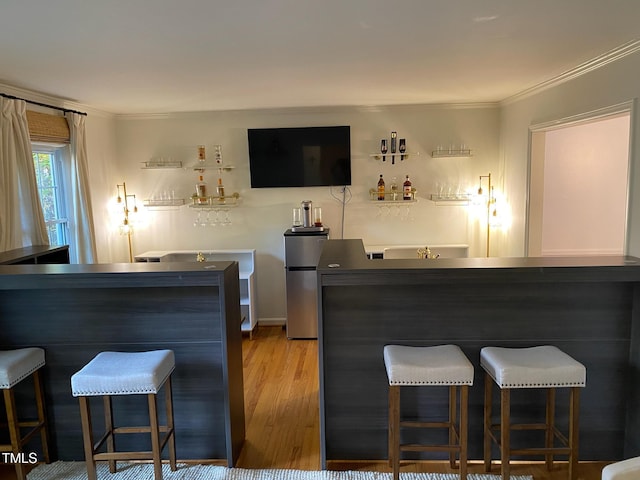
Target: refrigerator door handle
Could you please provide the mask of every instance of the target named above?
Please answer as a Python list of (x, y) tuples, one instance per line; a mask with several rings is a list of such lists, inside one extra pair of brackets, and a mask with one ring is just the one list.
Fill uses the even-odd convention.
[(318, 268), (314, 266), (286, 266), (285, 268), (290, 271), (314, 271)]

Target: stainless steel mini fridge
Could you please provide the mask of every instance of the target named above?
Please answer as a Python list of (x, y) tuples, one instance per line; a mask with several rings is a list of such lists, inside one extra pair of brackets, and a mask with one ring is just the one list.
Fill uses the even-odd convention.
[(293, 231), (289, 229), (284, 233), (286, 282), (287, 312), (286, 332), (289, 339), (302, 339), (317, 338), (318, 332), (317, 277), (316, 268), (324, 243), (328, 238), (329, 233), (328, 229), (321, 231)]

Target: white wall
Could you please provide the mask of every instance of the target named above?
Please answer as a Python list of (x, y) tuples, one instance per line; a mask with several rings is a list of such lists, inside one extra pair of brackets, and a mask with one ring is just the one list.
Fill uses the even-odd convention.
[(501, 256), (522, 256), (524, 252), (526, 199), (528, 163), (529, 126), (535, 125), (586, 113), (630, 101), (635, 101), (634, 109), (632, 113), (630, 203), (628, 215), (629, 221), (627, 232), (627, 254), (640, 255), (640, 196), (635, 192), (640, 190), (640, 152), (636, 146), (640, 144), (640, 125), (635, 118), (635, 111), (637, 107), (637, 98), (640, 94), (640, 83), (636, 80), (640, 75), (640, 52), (635, 53), (571, 80), (533, 95), (507, 102), (501, 107), (501, 146), (500, 163), (504, 167), (505, 189), (512, 213), (513, 221), (509, 237), (505, 240)]
[[(198, 175), (190, 169), (174, 170), (143, 170), (140, 163), (159, 157), (171, 157), (190, 165), (196, 161), (197, 145), (206, 144), (208, 156), (213, 152), (213, 145), (222, 143), (224, 162), (235, 166), (235, 170), (224, 175), (226, 193), (238, 191), (242, 198), (241, 205), (231, 212), (233, 224), (228, 227), (193, 227), (196, 211), (187, 207), (170, 210), (146, 210), (147, 226), (138, 228), (133, 237), (135, 254), (150, 250), (184, 249), (255, 248), (257, 252), (258, 314), (261, 321), (283, 320), (286, 313), (284, 286), (283, 231), (291, 225), (291, 209), (307, 198), (323, 208), (323, 220), (331, 229), (333, 239), (340, 236), (341, 203), (331, 195), (342, 196), (339, 188), (318, 187), (314, 188), (250, 189), (246, 128), (336, 125), (351, 125), (352, 183), (345, 218), (344, 238), (362, 238), (368, 244), (424, 244), (471, 243), (471, 255), (484, 255), (484, 234), (469, 218), (465, 207), (437, 206), (428, 199), (440, 183), (460, 184), (465, 190), (477, 189), (478, 176), (497, 169), (499, 115), (495, 105), (467, 107), (419, 106), (376, 108), (337, 108), (239, 111), (143, 116), (118, 116), (116, 122), (116, 147), (114, 171), (91, 177), (103, 197), (98, 201), (104, 204), (115, 194), (115, 184), (126, 180), (128, 192), (142, 199), (173, 190), (177, 196), (190, 197)], [(408, 173), (418, 192), (419, 202), (411, 207), (409, 219), (398, 215), (378, 216), (378, 204), (369, 200), (369, 189), (375, 186), (381, 172), (389, 184), (394, 175), (400, 180)], [(398, 131), (398, 138), (407, 138), (407, 151), (420, 153), (394, 165), (371, 158), (370, 154), (378, 151), (381, 138), (388, 138), (392, 130)], [(100, 261), (127, 261), (126, 239), (111, 230), (109, 238), (102, 242)], [(447, 145), (464, 143), (474, 151), (471, 158), (432, 159), (429, 153), (439, 145)], [(214, 184), (216, 177), (215, 173), (206, 173), (207, 183)]]

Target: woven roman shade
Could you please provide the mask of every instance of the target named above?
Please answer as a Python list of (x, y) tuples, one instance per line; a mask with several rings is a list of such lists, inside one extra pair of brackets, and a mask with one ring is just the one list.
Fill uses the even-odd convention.
[(70, 133), (68, 124), (66, 118), (62, 116), (49, 114), (27, 110), (27, 119), (31, 142), (70, 143)]

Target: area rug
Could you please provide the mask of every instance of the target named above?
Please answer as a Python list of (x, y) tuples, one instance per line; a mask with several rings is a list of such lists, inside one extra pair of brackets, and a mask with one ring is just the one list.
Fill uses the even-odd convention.
[[(167, 464), (163, 464), (163, 480), (391, 480), (391, 473), (360, 471), (311, 471), (280, 469), (254, 469), (228, 468), (220, 466), (204, 465), (179, 464), (177, 472), (172, 472)], [(85, 480), (87, 476), (84, 462), (56, 462), (51, 464), (38, 466), (28, 474), (27, 480)], [(106, 480), (153, 480), (153, 466), (149, 464), (119, 464), (118, 472), (110, 475), (107, 464), (98, 463), (98, 478)], [(459, 480), (459, 474), (425, 473), (402, 472), (400, 480)], [(483, 474), (468, 474), (468, 480), (499, 480), (499, 476)], [(512, 480), (532, 480), (532, 476), (511, 476)]]

